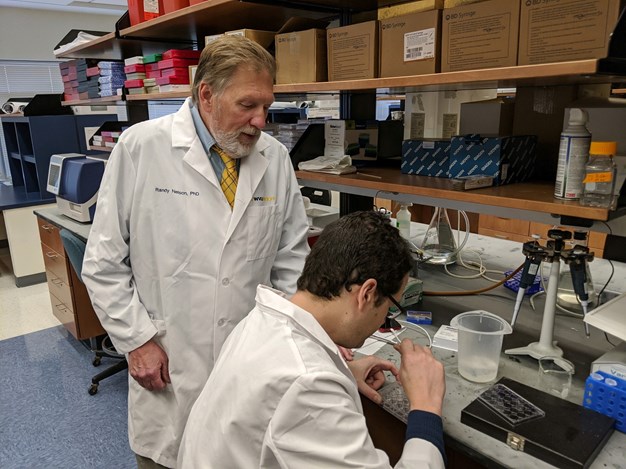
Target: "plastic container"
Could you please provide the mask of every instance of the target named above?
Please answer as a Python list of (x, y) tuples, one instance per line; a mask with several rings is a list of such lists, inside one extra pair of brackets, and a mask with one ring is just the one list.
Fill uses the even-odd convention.
[(590, 148), (590, 157), (589, 161), (585, 167), (585, 175), (583, 181), (583, 193), (581, 201), (581, 205), (608, 208), (614, 208), (614, 192), (617, 168), (612, 156), (616, 153), (617, 147), (617, 142), (592, 142)]
[(494, 314), (481, 310), (476, 310), (459, 314), (452, 319), (450, 325), (458, 329), (458, 370), (461, 376), (469, 381), (481, 383), (494, 381), (497, 375), (503, 340), (503, 335), (512, 333), (512, 329), (509, 323)]
[(615, 428), (620, 431), (626, 433), (626, 381), (603, 372), (599, 371), (591, 374), (586, 381), (583, 402), (583, 406), (613, 418), (616, 419)]
[(144, 8), (143, 10), (144, 0), (128, 0), (128, 5), (129, 17), (131, 26), (139, 24), (145, 21), (144, 14)]
[(164, 7), (163, 0), (143, 0), (144, 17), (146, 21), (156, 18), (164, 14)]
[(163, 0), (164, 13), (167, 14), (173, 12), (182, 8), (188, 7), (190, 5), (189, 0)]
[(588, 120), (588, 115), (586, 111), (576, 108), (570, 110), (568, 123), (561, 133), (555, 190), (554, 197), (572, 200), (581, 198), (583, 188), (582, 181), (585, 174), (585, 166), (589, 158), (589, 152), (591, 141), (591, 134), (585, 126)]
[(410, 234), (411, 213), (408, 208), (413, 205), (412, 204), (402, 204), (396, 215), (396, 223), (401, 235), (404, 239), (410, 239)]

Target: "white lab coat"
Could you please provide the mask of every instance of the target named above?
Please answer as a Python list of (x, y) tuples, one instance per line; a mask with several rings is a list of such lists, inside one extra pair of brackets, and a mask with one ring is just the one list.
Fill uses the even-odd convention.
[(266, 284), (293, 294), (309, 248), (306, 241), (308, 226), (302, 199), (286, 147), (263, 133), (252, 153), (241, 161), (236, 200), (232, 213), (207, 155), (196, 133), (188, 101), (173, 115), (136, 124), (125, 131), (110, 156), (100, 190), (95, 218), (86, 249), (82, 274), (95, 310), (118, 351), (128, 353), (154, 337), (169, 356), (169, 369), (172, 382), (163, 392), (147, 392), (130, 377), (129, 402), (129, 437), (132, 450), (165, 466), (174, 467), (179, 443), (189, 411), (207, 379), (223, 343), (236, 324), (254, 307), (255, 290), (258, 284)]
[[(198, 398), (189, 417), (179, 452), (178, 469), (314, 468), (390, 468), (389, 460), (385, 453), (375, 448), (368, 432), (355, 379), (331, 339), (312, 315), (298, 307), (270, 288), (259, 286), (257, 290), (257, 306), (235, 329), (226, 342), (204, 389)], [(395, 468), (444, 468), (443, 458), (434, 444), (414, 437), (405, 444), (403, 454)]]

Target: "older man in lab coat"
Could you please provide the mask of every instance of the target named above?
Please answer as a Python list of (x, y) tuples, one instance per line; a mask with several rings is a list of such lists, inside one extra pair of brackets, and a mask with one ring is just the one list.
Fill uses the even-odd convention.
[(411, 265), (409, 248), (396, 229), (378, 213), (370, 211), (350, 214), (327, 226), (308, 257), (295, 295), (289, 300), (283, 294), (265, 286), (258, 286), (255, 308), (234, 330), (224, 345), (211, 376), (191, 411), (179, 453), (178, 469), (303, 468), (389, 468), (389, 461), (385, 453), (374, 448), (365, 423), (357, 386), (367, 391), (367, 396), (380, 403), (377, 391), (384, 383), (383, 370), (389, 370), (399, 378), (410, 403), (404, 451), (396, 468), (444, 468), (444, 451), (441, 415), (445, 386), (443, 365), (434, 358), (430, 351), (405, 339), (397, 348), (402, 358), (399, 372), (391, 362), (372, 357), (345, 362), (335, 343), (348, 348), (358, 347), (382, 324), (394, 297), (399, 298), (406, 284)]
[(253, 306), (255, 290), (262, 283), (292, 295), (309, 249), (306, 241), (308, 226), (303, 202), (286, 147), (262, 132), (273, 99), (274, 59), (263, 48), (246, 38), (227, 36), (208, 45), (202, 52), (191, 96), (174, 115), (135, 124), (124, 132), (111, 154), (100, 191), (96, 214), (89, 238), (82, 273), (95, 310), (118, 351), (127, 354), (129, 365), (129, 440), (140, 467), (175, 467), (180, 440), (190, 409), (206, 381), (226, 337)]

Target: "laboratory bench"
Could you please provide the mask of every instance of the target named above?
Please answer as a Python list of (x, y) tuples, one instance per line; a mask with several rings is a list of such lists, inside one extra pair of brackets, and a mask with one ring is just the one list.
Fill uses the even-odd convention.
[[(445, 438), (450, 468), (494, 467), (529, 468), (538, 469), (554, 467), (532, 456), (512, 449), (505, 444), (460, 422), (461, 411), (492, 383), (478, 384), (467, 381), (458, 374), (455, 352), (433, 348), (434, 355), (444, 363), (446, 374), (446, 394), (443, 417)], [(592, 327), (590, 339), (585, 338), (582, 320), (557, 314), (555, 322), (555, 339), (564, 350), (566, 358), (575, 364), (576, 370), (567, 400), (581, 405), (585, 379), (589, 373), (590, 362), (612, 348), (602, 333)], [(500, 286), (486, 294), (467, 296), (425, 296), (419, 306), (420, 310), (432, 311), (433, 325), (427, 327), (432, 336), (440, 324), (449, 324), (450, 319), (461, 312), (478, 309), (489, 310), (510, 322), (516, 293)], [(477, 259), (471, 251), (479, 252), (486, 268), (500, 271), (513, 270), (524, 261), (520, 243), (471, 234), (462, 255), (465, 261)], [(397, 459), (401, 453), (404, 440), (405, 423), (381, 407), (363, 398), (368, 426), (375, 444), (389, 454), (392, 461)], [(503, 350), (539, 340), (544, 300), (540, 297), (535, 300), (536, 312), (529, 305), (529, 300), (525, 300), (513, 333), (504, 337)], [(486, 286), (489, 282), (482, 279), (461, 280), (447, 275), (443, 267), (425, 264), (420, 268), (419, 277), (424, 281), (424, 291), (449, 291), (472, 290)], [(529, 357), (519, 356), (512, 358), (502, 354), (497, 378), (507, 377), (532, 386), (537, 386), (537, 361)], [(590, 467), (594, 469), (623, 467), (626, 460), (626, 435), (615, 430), (609, 440)], [(66, 228), (84, 240), (88, 238), (91, 225), (76, 222), (62, 215), (56, 207), (35, 210), (39, 219), (60, 228)], [(612, 270), (608, 261), (597, 258), (590, 266), (596, 289), (600, 288), (608, 281)], [(623, 280), (626, 276), (626, 264), (614, 262), (615, 271), (606, 289), (613, 294), (624, 290)], [(375, 354), (399, 362), (399, 356), (390, 345), (383, 345)], [(412, 242), (419, 244), (427, 225), (411, 223)], [(449, 270), (461, 275), (471, 273), (457, 266), (450, 266)], [(491, 278), (498, 278), (497, 273), (488, 273)], [(388, 385), (394, 385), (390, 379)]]
[[(444, 364), (446, 376), (446, 394), (443, 410), (443, 421), (449, 468), (487, 467), (492, 468), (551, 468), (556, 467), (533, 456), (513, 449), (506, 444), (461, 422), (461, 411), (495, 382), (473, 383), (460, 376), (457, 367), (457, 352), (433, 347), (433, 354)], [(585, 337), (582, 320), (557, 313), (555, 320), (554, 339), (564, 351), (564, 357), (575, 365), (575, 373), (567, 400), (578, 405), (582, 404), (585, 382), (589, 374), (591, 362), (612, 348), (602, 332), (592, 327), (590, 339)], [(529, 298), (525, 299), (512, 334), (505, 335), (497, 379), (505, 377), (544, 391), (539, 380), (538, 361), (528, 356), (511, 356), (504, 354), (505, 350), (526, 345), (539, 340), (545, 295), (539, 295), (534, 301), (536, 311), (530, 307)], [(440, 325), (447, 325), (454, 316), (465, 311), (484, 310), (494, 313), (506, 320), (511, 320), (516, 294), (502, 285), (484, 294), (467, 296), (425, 296), (416, 309), (432, 312), (433, 324), (426, 327), (432, 337)], [(463, 256), (465, 262), (478, 259), (469, 251), (478, 251), (486, 268), (502, 272), (513, 270), (524, 262), (521, 243), (470, 234)], [(393, 463), (401, 455), (406, 424), (383, 408), (363, 398), (364, 409), (369, 429), (376, 446), (387, 451)], [(485, 279), (458, 279), (446, 274), (443, 266), (424, 264), (419, 271), (424, 290), (430, 292), (474, 290), (491, 284)], [(590, 467), (595, 468), (626, 468), (626, 434), (615, 430)], [(595, 259), (589, 264), (596, 290), (603, 287), (611, 275), (609, 260)], [(626, 289), (623, 280), (626, 276), (626, 264), (613, 262), (614, 272), (607, 288), (609, 298)], [(399, 354), (389, 345), (382, 345), (375, 354), (399, 364)], [(412, 223), (412, 241), (419, 245), (427, 227), (421, 224)], [(411, 331), (403, 331), (399, 337), (418, 338), (418, 344), (428, 344), (425, 338)], [(469, 275), (473, 272), (457, 266), (448, 266), (449, 271), (459, 275)], [(500, 279), (497, 273), (489, 272), (488, 277)], [(621, 340), (610, 336), (612, 342), (617, 345)], [(395, 386), (391, 378), (385, 386)], [(548, 277), (548, 267), (543, 276)]]
[(57, 207), (35, 210), (41, 247), (38, 251), (43, 254), (46, 275), (53, 313), (60, 322), (76, 339), (81, 340), (93, 339), (106, 333), (99, 321), (93, 308), (85, 286), (72, 267), (64, 249), (60, 235), (60, 229), (66, 229), (73, 233), (79, 238), (86, 242), (91, 227), (90, 223), (79, 223), (63, 215)]
[(21, 287), (45, 282), (44, 264), (41, 252), (38, 248), (39, 240), (36, 220), (32, 213), (33, 209), (44, 208), (54, 204), (55, 200), (51, 194), (43, 195), (38, 191), (34, 192), (27, 192), (24, 186), (13, 186), (0, 183), (0, 211), (5, 225), (10, 256), (16, 287)]

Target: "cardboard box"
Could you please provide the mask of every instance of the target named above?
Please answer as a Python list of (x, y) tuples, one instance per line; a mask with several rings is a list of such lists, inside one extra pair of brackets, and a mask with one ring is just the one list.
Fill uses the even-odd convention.
[(250, 39), (259, 44), (263, 47), (267, 49), (271, 46), (274, 40), (276, 33), (271, 31), (258, 30), (252, 29), (239, 29), (225, 32), (224, 35), (231, 35), (242, 36)]
[(408, 14), (380, 21), (380, 47), (379, 51), (380, 65), (380, 77), (405, 76), (436, 73), (440, 71), (441, 57), (440, 53), (441, 43), (441, 10), (432, 10), (430, 11)]
[(494, 177), (494, 185), (500, 185), (525, 181), (531, 177), (534, 169), (536, 154), (536, 136), (516, 136), (508, 137), (467, 135), (452, 137), (451, 142), (449, 172), (449, 177), (454, 178), (472, 175), (486, 175)]
[(439, 177), (449, 177), (449, 155), (451, 147), (451, 141), (448, 139), (421, 139), (419, 140), (405, 140), (402, 144), (402, 155), (401, 172), (405, 174), (410, 174)]
[(487, 1), (485, 0), (444, 0), (444, 9), (454, 8), (460, 6), (467, 5), (484, 1)]
[(328, 81), (377, 78), (378, 73), (378, 20), (366, 22), (327, 30), (328, 70)]
[(277, 71), (276, 84), (300, 83), (326, 81), (327, 77), (326, 38), (326, 30), (320, 29), (310, 29), (303, 31), (299, 31), (276, 35), (275, 40)]
[(598, 58), (606, 57), (609, 38), (615, 27), (622, 7), (626, 3), (622, 0), (560, 0), (556, 2), (522, 2), (520, 18), (520, 32), (518, 64), (523, 65)]
[(439, 9), (439, 10), (444, 8), (444, 0), (420, 0), (402, 4), (386, 6), (378, 8), (378, 20), (382, 20), (408, 14)]
[(205, 46), (217, 39), (223, 36), (222, 32), (221, 34), (217, 34), (205, 36)]
[(477, 134), (507, 136), (513, 135), (514, 103), (514, 99), (500, 98), (490, 100), (461, 103), (460, 110), (460, 128), (459, 132), (461, 135), (472, 134)]
[(445, 72), (500, 67), (515, 66), (517, 62), (520, 0), (491, 0), (444, 10), (442, 22), (442, 56), (441, 71)]

